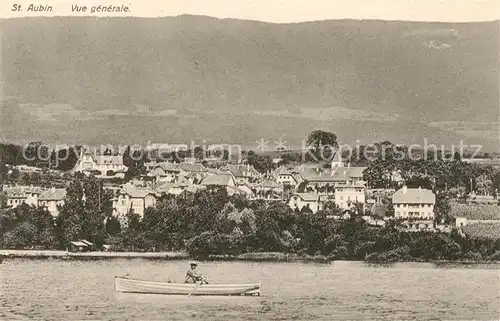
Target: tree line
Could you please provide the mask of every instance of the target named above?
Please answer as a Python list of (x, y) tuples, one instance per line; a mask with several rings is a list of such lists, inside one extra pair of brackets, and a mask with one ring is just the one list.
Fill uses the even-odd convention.
[[(385, 141), (372, 145), (376, 147), (373, 152), (366, 152), (367, 146), (360, 146), (350, 153), (346, 151), (341, 151), (343, 159), (348, 161), (354, 166), (365, 166), (364, 179), (370, 188), (397, 188), (402, 183), (396, 179), (392, 173), (397, 173), (408, 186), (418, 186), (436, 191), (450, 190), (461, 195), (466, 195), (472, 192), (479, 194), (497, 196), (500, 192), (500, 170), (496, 169), (491, 166), (485, 166), (463, 161), (464, 155), (445, 153), (441, 151), (411, 151), (408, 147), (397, 145)], [(52, 168), (65, 171), (74, 168), (78, 158), (77, 153), (80, 147), (64, 149), (57, 151), (50, 151), (42, 142), (33, 142), (24, 147), (12, 144), (0, 144), (0, 184), (10, 179), (14, 181), (23, 176), (16, 172), (8, 174), (6, 164), (15, 165), (47, 166), (51, 164)], [(298, 164), (304, 161), (309, 162), (323, 162), (325, 167), (330, 165), (325, 159), (332, 157), (338, 147), (337, 136), (333, 133), (317, 130), (308, 135), (307, 144), (311, 149), (304, 155), (304, 151), (296, 152), (290, 151), (279, 154), (283, 164)], [(194, 155), (197, 159), (202, 159), (203, 151), (198, 147), (193, 151), (180, 151), (176, 153), (164, 153), (160, 156), (158, 151), (149, 154), (144, 150), (132, 150), (129, 145), (123, 153), (123, 161), (128, 170), (126, 174), (125, 181), (145, 173), (144, 163), (154, 161), (159, 157), (179, 163), (184, 158)], [(248, 163), (261, 173), (265, 173), (276, 168), (271, 156), (250, 151), (243, 151), (243, 156)], [(27, 177), (27, 182), (37, 183), (37, 178), (34, 174), (35, 178)], [(227, 150), (223, 158), (228, 161)]]
[(474, 260), (500, 260), (500, 240), (480, 239), (472, 238), (455, 231), (451, 233), (431, 232), (406, 232), (398, 229), (394, 221), (383, 227), (370, 226), (362, 218), (359, 209), (351, 212), (351, 218), (344, 220), (333, 220), (330, 216), (339, 214), (339, 209), (332, 205), (314, 214), (305, 208), (301, 212), (291, 209), (287, 204), (280, 202), (253, 201), (237, 195), (229, 196), (224, 188), (210, 188), (177, 196), (163, 196), (154, 207), (147, 208), (142, 218), (131, 210), (124, 216), (112, 216), (111, 194), (103, 188), (101, 181), (91, 177), (77, 176), (68, 187), (65, 205), (60, 208), (59, 216), (55, 219), (43, 209), (22, 205), (12, 209), (6, 208), (3, 200), (0, 222), (1, 248), (17, 248), (38, 247), (46, 249), (65, 249), (70, 241), (85, 239), (91, 241), (98, 247), (108, 243), (113, 251), (146, 251), (185, 250), (195, 257), (203, 259), (215, 255), (234, 256), (245, 253), (260, 252), (278, 252), (308, 256), (323, 256), (330, 259), (381, 261), (416, 261), (469, 259)]

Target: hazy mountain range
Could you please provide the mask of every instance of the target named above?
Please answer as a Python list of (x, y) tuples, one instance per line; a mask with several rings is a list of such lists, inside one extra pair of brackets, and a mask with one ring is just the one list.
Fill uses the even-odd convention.
[(240, 143), (254, 149), (260, 138), (270, 141), (269, 148), (281, 137), (289, 145), (300, 146), (301, 140), (313, 129), (323, 129), (335, 132), (343, 143), (353, 143), (358, 139), (363, 143), (387, 140), (397, 143), (424, 144), (424, 138), (435, 144), (483, 144), (487, 150), (499, 151), (499, 22), (475, 23), (428, 23), (342, 20), (286, 24), (278, 24), (194, 16), (181, 16), (166, 18), (80, 18), (72, 17), (1, 19), (2, 47), (2, 101), (0, 134), (4, 141), (19, 142), (35, 140), (92, 144), (107, 143), (139, 143), (154, 142), (183, 143), (189, 140)]

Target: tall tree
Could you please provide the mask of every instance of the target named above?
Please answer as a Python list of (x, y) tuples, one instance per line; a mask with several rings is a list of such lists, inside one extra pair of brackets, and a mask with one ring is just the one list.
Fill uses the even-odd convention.
[(83, 185), (85, 198), (84, 207), (84, 215), (82, 223), (82, 231), (83, 237), (92, 241), (98, 246), (103, 244), (105, 236), (105, 221), (112, 216), (112, 206), (111, 195), (109, 191), (104, 189), (102, 181), (90, 176), (83, 181)]
[(307, 141), (307, 145), (313, 148), (316, 153), (317, 153), (321, 150), (326, 146), (332, 148), (338, 148), (337, 136), (333, 133), (320, 130), (315, 130), (308, 135)]
[(56, 220), (56, 227), (60, 244), (63, 248), (67, 246), (68, 242), (78, 240), (84, 237), (82, 226), (82, 223), (85, 219), (84, 215), (85, 208), (83, 199), (84, 195), (83, 176), (78, 174), (72, 182), (68, 185), (65, 201)]

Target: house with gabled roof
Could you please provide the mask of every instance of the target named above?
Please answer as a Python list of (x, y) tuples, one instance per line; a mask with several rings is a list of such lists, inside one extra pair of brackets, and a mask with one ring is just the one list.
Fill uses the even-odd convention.
[(120, 191), (117, 196), (113, 201), (113, 207), (115, 214), (121, 216), (125, 215), (130, 212), (130, 210), (142, 217), (143, 217), (146, 208), (153, 206), (156, 204), (157, 197), (159, 196), (157, 192), (148, 187), (144, 187), (136, 186), (129, 184), (125, 184)]
[(272, 180), (265, 180), (252, 184), (252, 189), (254, 192), (254, 197), (258, 199), (281, 200), (283, 197), (284, 191), (283, 186), (279, 184)]
[(233, 176), (229, 173), (224, 173), (226, 174), (212, 174), (207, 176), (201, 181), (200, 185), (206, 187), (214, 186), (225, 187), (228, 193), (228, 195), (232, 195), (239, 192), (237, 188), (237, 184)]
[(302, 166), (297, 169), (296, 175), (300, 176), (301, 183), (297, 186), (297, 191), (302, 192), (313, 192), (333, 195), (335, 192), (335, 186), (354, 182), (361, 184), (366, 184), (363, 180), (363, 175), (364, 167), (349, 167), (351, 166), (344, 167), (340, 166), (332, 169), (327, 169), (316, 167), (308, 167)]
[(167, 194), (174, 195), (181, 195), (184, 190), (182, 187), (175, 183), (171, 182), (167, 182), (157, 186), (154, 191), (159, 195), (169, 195)]
[(251, 184), (246, 181), (241, 179), (240, 181), (237, 181), (237, 188), (239, 193), (246, 196), (246, 197), (250, 198), (254, 197), (255, 194)]
[(241, 164), (228, 164), (222, 168), (222, 170), (230, 172), (234, 176), (236, 180), (243, 180), (247, 182), (253, 182), (257, 180), (261, 175), (252, 165), (246, 164), (247, 165)]
[(294, 193), (288, 203), (290, 207), (294, 210), (302, 211), (304, 207), (310, 209), (314, 214), (323, 208), (324, 196), (316, 193)]
[(335, 203), (340, 209), (344, 210), (348, 210), (352, 208), (357, 204), (363, 204), (363, 208), (366, 201), (365, 185), (362, 182), (349, 181), (345, 183), (337, 183), (335, 186)]
[(123, 164), (123, 156), (119, 155), (96, 155), (89, 150), (84, 151), (82, 148), (80, 156), (74, 168), (74, 172), (81, 172), (87, 175), (94, 174), (98, 177), (111, 177), (124, 178), (126, 172), (128, 167)]
[(178, 164), (169, 162), (160, 162), (162, 163), (157, 163), (150, 168), (152, 168), (146, 175), (149, 177), (154, 177), (157, 181), (168, 182), (172, 182), (176, 181), (179, 177), (181, 170)]
[(179, 175), (179, 177), (186, 177), (198, 182), (202, 180), (206, 175), (208, 171), (206, 167), (201, 164), (195, 163), (195, 164), (184, 162), (178, 164), (180, 170)]
[(33, 186), (13, 186), (11, 187), (4, 187), (3, 190), (6, 196), (7, 200), (7, 206), (14, 208), (24, 203), (25, 204), (34, 206), (38, 206), (38, 198), (45, 190), (44, 188)]
[(396, 218), (409, 219), (434, 219), (434, 206), (436, 202), (436, 195), (430, 190), (422, 188), (409, 188), (404, 186), (392, 195), (392, 201)]
[(403, 220), (403, 227), (409, 231), (434, 230), (434, 206), (436, 202), (436, 196), (431, 190), (420, 188), (409, 188), (405, 186), (395, 192), (392, 197), (392, 200), (395, 218)]
[(283, 186), (287, 186), (286, 185), (294, 187), (301, 183), (297, 180), (299, 179), (298, 177), (292, 168), (289, 168), (285, 166), (280, 166), (270, 174), (274, 178), (275, 182)]
[(51, 213), (52, 216), (56, 217), (59, 213), (59, 208), (64, 205), (66, 196), (66, 188), (56, 188), (52, 187), (52, 188), (46, 190), (38, 196), (38, 206), (44, 208)]

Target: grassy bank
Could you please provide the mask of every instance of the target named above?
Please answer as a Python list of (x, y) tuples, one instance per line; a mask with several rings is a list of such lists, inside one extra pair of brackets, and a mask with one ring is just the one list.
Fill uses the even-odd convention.
[(137, 259), (135, 258), (158, 260), (173, 260), (178, 259), (180, 260), (189, 258), (189, 254), (182, 252), (80, 252), (76, 253), (63, 251), (43, 250), (0, 250), (0, 257), (5, 258), (43, 259), (52, 258), (64, 260), (94, 260), (117, 259)]
[(332, 257), (328, 257), (321, 255), (314, 255), (316, 256), (293, 254), (288, 254), (277, 252), (254, 252), (252, 253), (247, 253), (235, 256), (219, 255), (210, 255), (208, 258), (209, 261), (238, 261), (261, 262), (294, 262), (298, 261), (307, 262), (330, 262), (336, 259)]
[[(235, 256), (219, 255), (210, 255), (208, 259), (210, 261), (238, 261), (261, 262), (305, 262), (328, 263), (336, 261), (360, 261), (356, 260), (340, 259), (334, 256), (314, 255), (313, 256), (305, 254), (300, 255), (298, 254), (288, 254), (277, 252), (256, 252), (254, 253), (247, 253)], [(500, 260), (475, 260), (471, 259), (467, 260), (425, 260), (416, 258), (414, 259), (409, 258), (403, 259), (385, 259), (380, 259), (375, 261), (367, 259), (360, 262), (364, 262), (377, 265), (380, 264), (407, 263), (422, 263), (445, 264), (453, 263), (454, 264), (500, 264)]]
[[(187, 252), (85, 252), (75, 253), (63, 251), (43, 250), (0, 250), (0, 258), (5, 259), (31, 259), (35, 260), (52, 259), (84, 261), (91, 260), (132, 259), (163, 260), (184, 260), (192, 258)], [(226, 261), (269, 262), (302, 262), (329, 263), (335, 261), (351, 261), (347, 259), (340, 259), (333, 256), (298, 254), (289, 254), (278, 252), (254, 252), (234, 256), (224, 255), (211, 255), (204, 260), (209, 261)], [(442, 265), (451, 264), (500, 264), (500, 260), (493, 259), (491, 260), (428, 260), (405, 258), (386, 258), (380, 257), (376, 260), (368, 258), (363, 262), (378, 265), (382, 265), (400, 263), (430, 263)]]

